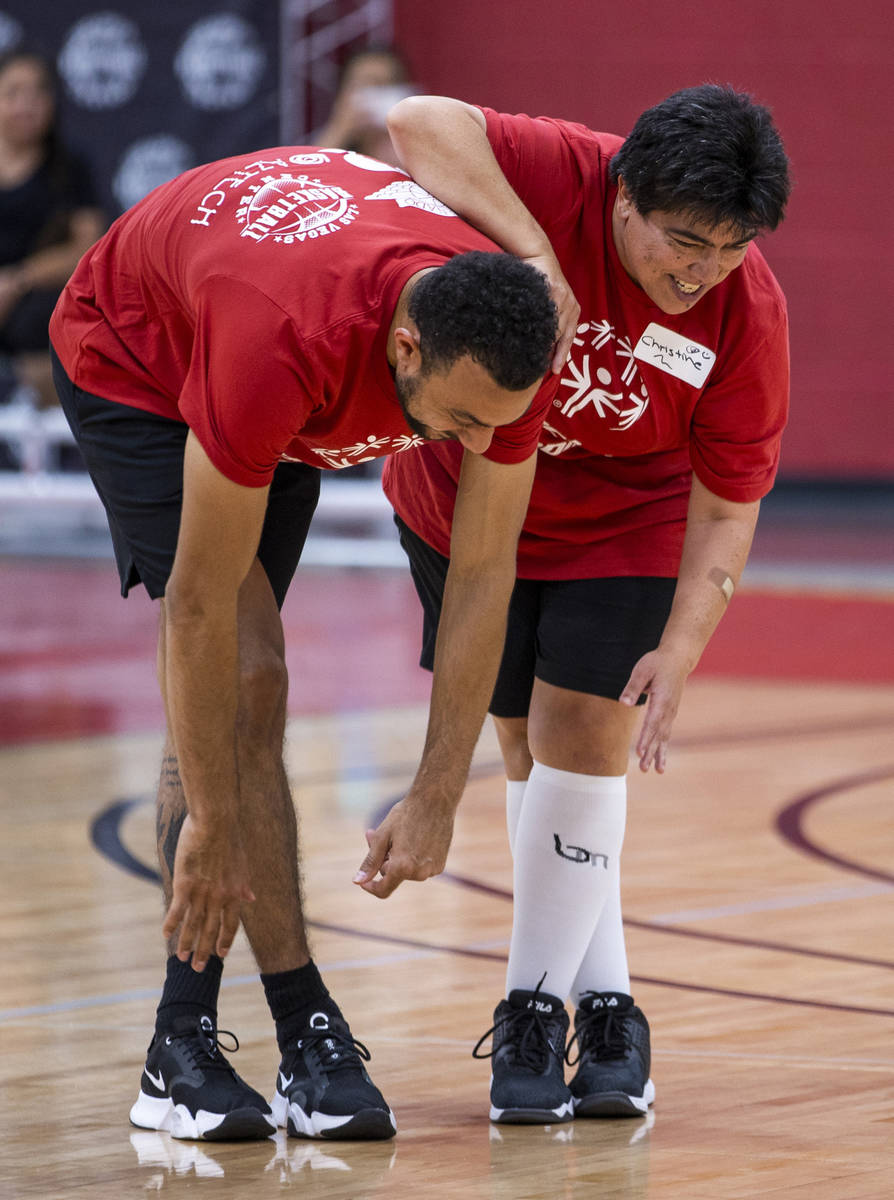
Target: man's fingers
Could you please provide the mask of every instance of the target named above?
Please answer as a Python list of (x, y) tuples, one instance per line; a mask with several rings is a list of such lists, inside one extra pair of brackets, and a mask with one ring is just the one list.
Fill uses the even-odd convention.
[(360, 885), (362, 889), (375, 896), (383, 899), (389, 897), (403, 881), (403, 878), (391, 873), (377, 878), (372, 878)]
[(424, 881), (439, 873), (442, 868), (438, 868), (430, 857), (411, 857), (404, 858), (389, 858), (383, 867), (379, 878), (371, 877), (360, 885), (365, 891), (380, 898), (389, 897), (403, 881)]
[(179, 899), (175, 896), (170, 903), (162, 928), (162, 932), (163, 936), (166, 941), (171, 938), (183, 919), (186, 905)]
[(202, 971), (206, 965), (210, 956), (213, 952), (221, 931), (225, 910), (216, 900), (206, 910), (204, 918), (198, 930), (198, 934), (193, 953), (193, 966), (195, 970)]
[(366, 830), (366, 838), (370, 849), (353, 878), (353, 882), (363, 886), (366, 881), (374, 878), (380, 871), (385, 861), (390, 845), (390, 838), (387, 832), (381, 833), (375, 830)]
[(186, 911), (181, 926), (177, 949), (177, 957), (185, 963), (192, 953), (194, 968), (199, 969), (197, 964), (195, 951), (204, 914), (199, 912), (194, 905), (190, 905)]
[(580, 307), (572, 296), (566, 312), (560, 311), (559, 333), (552, 361), (552, 371), (556, 374), (561, 374), (565, 367), (570, 354), (572, 345), (577, 332), (577, 327)]
[(221, 913), (219, 930), (215, 950), (219, 957), (225, 958), (231, 947), (239, 927), (241, 916), (241, 901), (234, 901), (224, 906)]
[(175, 887), (175, 895), (163, 931), (166, 936), (171, 936), (179, 926), (176, 954), (181, 961), (185, 962), (193, 952), (204, 915), (204, 910), (197, 907), (195, 897), (179, 896)]

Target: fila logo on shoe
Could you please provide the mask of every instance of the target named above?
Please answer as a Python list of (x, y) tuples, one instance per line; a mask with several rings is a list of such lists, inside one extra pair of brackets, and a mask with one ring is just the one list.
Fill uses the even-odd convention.
[(603, 854), (589, 851), (581, 847), (569, 846), (563, 848), (560, 836), (554, 832), (555, 853), (560, 856), (570, 861), (578, 863), (589, 863), (594, 867), (602, 866), (606, 871), (608, 867), (608, 857)]
[(539, 1000), (530, 1000), (527, 1007), (539, 1012), (552, 1013), (553, 1009), (552, 1004), (546, 1003)]

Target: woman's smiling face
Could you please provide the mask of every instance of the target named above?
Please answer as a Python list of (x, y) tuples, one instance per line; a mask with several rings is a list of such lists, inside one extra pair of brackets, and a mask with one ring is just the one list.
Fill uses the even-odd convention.
[(669, 314), (683, 314), (742, 263), (753, 235), (742, 237), (742, 230), (726, 226), (709, 226), (682, 214), (653, 210), (644, 216), (636, 209), (621, 177), (613, 215), (613, 236), (620, 260), (627, 273), (662, 311)]

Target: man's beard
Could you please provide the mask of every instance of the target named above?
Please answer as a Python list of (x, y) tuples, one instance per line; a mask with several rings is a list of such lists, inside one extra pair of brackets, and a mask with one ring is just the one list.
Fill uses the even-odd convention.
[(418, 393), (421, 384), (428, 375), (424, 371), (412, 377), (401, 376), (396, 370), (392, 372), (397, 396), (404, 417), (410, 429), (418, 436), (426, 440), (450, 440), (454, 441), (458, 440), (455, 433), (437, 431), (426, 425), (410, 413), (409, 408), (410, 403)]
[(419, 391), (419, 378), (403, 376), (394, 371), (394, 384), (398, 400), (407, 425), (416, 435), (431, 441), (432, 431), (410, 413), (408, 405)]

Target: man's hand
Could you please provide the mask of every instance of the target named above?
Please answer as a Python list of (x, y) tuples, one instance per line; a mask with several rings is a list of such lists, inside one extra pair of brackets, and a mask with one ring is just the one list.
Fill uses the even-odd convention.
[(644, 718), (635, 749), (641, 770), (646, 773), (653, 764), (657, 773), (664, 773), (667, 761), (667, 751), (673, 725), (690, 668), (686, 662), (659, 648), (646, 654), (635, 665), (630, 678), (619, 699), (622, 704), (633, 706), (642, 692), (648, 695)]
[(568, 358), (573, 340), (576, 335), (581, 308), (564, 276), (555, 255), (549, 253), (523, 259), (545, 275), (549, 284), (551, 296), (558, 312), (558, 334), (551, 367), (554, 374), (561, 374)]
[(369, 851), (352, 881), (369, 893), (385, 899), (405, 880), (422, 881), (444, 870), (452, 837), (454, 821), (454, 810), (430, 805), (422, 807), (404, 799), (393, 806), (377, 829), (366, 832)]
[(203, 970), (211, 953), (215, 951), (222, 959), (228, 953), (239, 925), (242, 904), (256, 899), (250, 888), (246, 860), (241, 845), (234, 843), (232, 829), (216, 830), (199, 830), (191, 817), (186, 816), (178, 839), (174, 865), (173, 896), (163, 927), (163, 935), (168, 940), (180, 925), (176, 954), (184, 963), (192, 952), (192, 966), (197, 972)]

